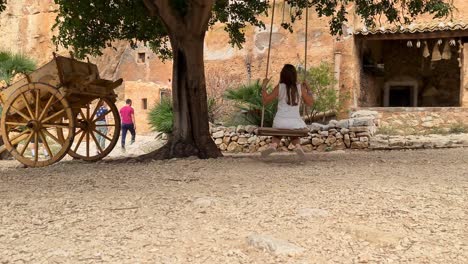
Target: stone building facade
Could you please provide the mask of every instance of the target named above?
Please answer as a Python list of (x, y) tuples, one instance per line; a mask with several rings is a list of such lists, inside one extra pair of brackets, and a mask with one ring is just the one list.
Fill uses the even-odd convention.
[[(380, 112), (382, 124), (398, 122), (416, 123), (405, 119), (409, 116), (418, 116), (420, 126), (424, 123), (423, 119), (435, 112), (457, 116), (457, 122), (468, 123), (468, 73), (468, 3), (464, 0), (454, 0), (456, 10), (451, 21), (435, 21), (429, 16), (421, 17), (412, 25), (402, 28), (380, 25), (375, 29), (366, 29), (351, 15), (344, 35), (339, 37), (330, 36), (328, 18), (320, 18), (311, 10), (308, 32), (308, 56), (304, 59), (305, 29), (303, 20), (296, 21), (293, 34), (279, 27), (281, 23), (288, 20), (289, 7), (281, 1), (277, 1), (278, 14), (274, 22), (272, 43), (270, 76), (278, 80), (280, 70), (285, 63), (297, 65), (317, 65), (324, 61), (334, 64), (336, 81), (335, 90), (352, 95), (345, 108), (351, 112), (356, 110), (371, 109)], [(164, 96), (169, 94), (172, 65), (170, 61), (162, 61), (145, 46), (133, 50), (124, 42), (116, 44), (116, 50), (107, 50), (103, 56), (95, 59), (104, 77), (111, 79), (123, 78), (125, 82), (118, 91), (121, 101), (129, 97), (134, 100), (140, 131), (149, 131), (146, 118), (147, 111)], [(50, 41), (53, 33), (50, 29), (55, 17), (54, 0), (18, 0), (9, 2), (8, 8), (0, 17), (0, 47), (26, 53), (35, 58), (41, 64), (49, 60), (55, 48)], [(206, 76), (209, 80), (221, 68), (225, 78), (245, 81), (265, 78), (269, 31), (252, 27), (246, 28), (246, 42), (242, 49), (233, 48), (228, 42), (228, 37), (221, 25), (216, 25), (206, 34), (205, 53)], [(444, 54), (446, 42), (450, 59), (445, 51), (445, 59), (433, 60), (435, 46), (439, 47), (440, 57)], [(270, 23), (270, 18), (264, 16), (265, 25)], [(434, 122), (434, 127), (446, 122)], [(426, 42), (430, 57), (426, 56)], [(353, 5), (348, 11), (353, 14)], [(341, 117), (347, 117), (348, 113), (344, 113)]]

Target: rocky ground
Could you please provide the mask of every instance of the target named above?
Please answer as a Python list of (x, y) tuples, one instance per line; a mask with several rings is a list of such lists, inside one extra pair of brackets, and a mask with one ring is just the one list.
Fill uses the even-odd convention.
[(380, 152), (337, 152), (308, 154), (306, 162), (299, 162), (293, 154), (278, 154), (266, 159), (255, 156), (233, 156), (215, 160), (177, 160), (122, 164), (110, 163), (90, 164), (77, 161), (65, 161), (43, 169), (18, 169), (15, 161), (0, 161), (0, 263), (302, 263), (468, 263), (468, 149), (444, 149), (438, 150)]

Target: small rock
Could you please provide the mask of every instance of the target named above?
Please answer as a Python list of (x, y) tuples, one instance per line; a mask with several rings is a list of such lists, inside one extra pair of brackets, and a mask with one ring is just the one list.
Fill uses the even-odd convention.
[(309, 138), (300, 138), (300, 144), (302, 145), (306, 145), (311, 143), (309, 142), (311, 142)]
[(328, 131), (323, 131), (319, 133), (321, 134), (320, 135), (324, 137), (328, 137), (329, 133)]
[(344, 140), (343, 141), (347, 148), (350, 148), (351, 147), (351, 143), (350, 136), (349, 134), (345, 134), (344, 136)]
[(336, 125), (337, 128), (344, 129), (342, 128), (346, 129), (349, 128), (349, 120), (347, 119), (343, 120), (338, 121), (338, 123)]
[(340, 131), (340, 133), (344, 135), (349, 133), (350, 132), (348, 128), (342, 128)]
[(278, 255), (282, 255), (293, 256), (301, 253), (305, 251), (305, 249), (289, 242), (271, 237), (266, 235), (252, 234), (247, 237), (248, 244), (252, 246), (262, 250), (266, 250), (274, 254)]
[(218, 145), (222, 144), (223, 143), (223, 139), (221, 138), (216, 138), (215, 140), (215, 144)]
[(223, 138), (224, 136), (224, 131), (218, 131), (212, 134), (213, 138), (217, 139), (219, 138)]
[(225, 136), (223, 139), (223, 143), (228, 144), (229, 144), (231, 139), (230, 136)]
[(240, 145), (244, 145), (248, 143), (248, 138), (244, 137), (240, 137), (237, 141), (238, 144)]
[(325, 142), (327, 145), (331, 145), (336, 142), (336, 137), (334, 136), (329, 136), (325, 141)]
[(210, 197), (202, 197), (194, 200), (193, 204), (201, 208), (211, 207), (211, 206), (215, 205), (215, 199)]
[(320, 145), (324, 143), (324, 140), (320, 138), (312, 138), (312, 145), (316, 146)]
[(236, 129), (236, 133), (241, 134), (241, 133), (245, 133), (246, 131), (244, 126), (240, 125), (238, 125)]
[(257, 136), (251, 136), (253, 137), (249, 137), (247, 140), (248, 145), (249, 144), (253, 144), (256, 143), (257, 139)]
[(354, 149), (363, 149), (368, 148), (369, 145), (368, 142), (355, 141), (351, 143), (351, 148)]
[(310, 130), (313, 134), (315, 132), (319, 132), (325, 129), (323, 129), (324, 127), (324, 125), (317, 123), (312, 123), (312, 124), (308, 126)]
[(316, 208), (302, 208), (304, 209), (299, 209), (297, 213), (298, 213), (298, 215), (305, 218), (310, 217), (327, 217), (329, 214), (327, 210)]
[(246, 126), (245, 127), (245, 131), (250, 134), (254, 133), (254, 132), (257, 128), (256, 126), (248, 125)]
[(228, 145), (227, 150), (229, 152), (237, 152), (240, 148), (239, 144), (236, 143), (236, 142), (232, 142)]

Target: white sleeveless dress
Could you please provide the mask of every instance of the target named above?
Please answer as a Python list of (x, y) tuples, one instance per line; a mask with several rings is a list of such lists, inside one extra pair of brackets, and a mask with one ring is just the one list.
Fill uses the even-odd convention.
[(297, 86), (299, 100), (298, 105), (292, 106), (287, 104), (287, 91), (285, 83), (279, 83), (278, 107), (277, 112), (274, 119), (273, 124), (273, 128), (292, 129), (299, 129), (307, 127), (300, 115), (300, 111), (301, 95), (301, 86), (299, 83)]

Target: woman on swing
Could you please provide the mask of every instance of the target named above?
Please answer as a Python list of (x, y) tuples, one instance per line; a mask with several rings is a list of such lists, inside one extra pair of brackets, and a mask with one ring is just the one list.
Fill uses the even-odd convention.
[[(311, 91), (307, 83), (305, 81), (302, 85), (297, 83), (297, 73), (296, 69), (293, 65), (286, 64), (283, 68), (280, 74), (280, 80), (279, 84), (275, 86), (274, 90), (269, 95), (266, 89), (271, 79), (264, 79), (262, 85), (262, 96), (264, 105), (271, 103), (274, 99), (278, 99), (278, 104), (277, 111), (273, 123), (273, 128), (288, 129), (302, 129), (307, 127), (300, 115), (300, 106), (301, 98), (303, 99), (306, 105), (311, 106), (314, 101)], [(276, 151), (281, 139), (280, 137), (273, 136), (272, 142), (268, 148), (262, 152), (262, 157), (265, 157)], [(300, 144), (300, 137), (291, 137), (290, 139), (295, 148), (296, 153), (302, 158), (304, 158), (304, 152)]]

